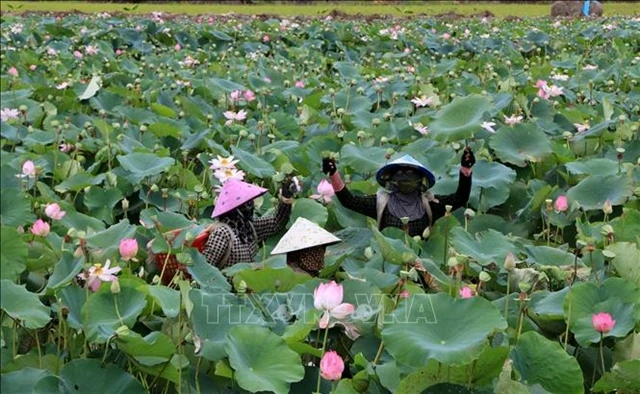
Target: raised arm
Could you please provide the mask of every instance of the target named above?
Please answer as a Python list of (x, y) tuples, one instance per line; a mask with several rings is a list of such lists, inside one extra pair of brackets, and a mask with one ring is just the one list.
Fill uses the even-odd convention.
[(257, 242), (261, 242), (270, 236), (277, 233), (283, 229), (288, 221), (292, 210), (292, 199), (288, 199), (283, 197), (279, 202), (276, 208), (275, 214), (258, 218), (254, 218), (253, 223), (257, 237)]
[(436, 195), (435, 198), (439, 201), (436, 203), (432, 203), (432, 209), (434, 217), (433, 221), (445, 215), (445, 205), (450, 205), (453, 210), (465, 206), (469, 200), (472, 183), (472, 167), (476, 161), (472, 151), (467, 147), (463, 153), (461, 161), (461, 166), (459, 176), (458, 188), (455, 193), (448, 195)]
[(377, 216), (376, 207), (377, 199), (376, 195), (355, 196), (347, 189), (342, 180), (340, 175), (337, 171), (337, 168), (334, 160), (326, 158), (323, 161), (323, 172), (329, 175), (330, 181), (336, 195), (341, 204), (346, 208), (375, 219)]

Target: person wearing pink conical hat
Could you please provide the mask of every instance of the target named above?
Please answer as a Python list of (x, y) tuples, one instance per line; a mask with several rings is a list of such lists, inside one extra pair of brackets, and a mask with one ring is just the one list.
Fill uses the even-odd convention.
[(317, 276), (324, 266), (324, 259), (327, 246), (340, 242), (341, 240), (315, 223), (300, 216), (280, 240), (271, 253), (271, 255), (287, 254), (287, 264), (296, 272), (308, 273), (312, 276)]
[(293, 199), (296, 187), (292, 179), (288, 178), (281, 184), (280, 199), (273, 216), (254, 217), (254, 199), (266, 193), (266, 189), (238, 180), (230, 179), (225, 182), (219, 193), (212, 215), (221, 225), (215, 226), (208, 238), (204, 248), (203, 253), (209, 263), (221, 269), (228, 267), (240, 262), (252, 262), (258, 250), (258, 245), (265, 239), (283, 229), (291, 214)]

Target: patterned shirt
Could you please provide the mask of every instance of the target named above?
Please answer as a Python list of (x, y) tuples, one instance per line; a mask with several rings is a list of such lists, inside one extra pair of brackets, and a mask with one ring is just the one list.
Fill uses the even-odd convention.
[[(472, 181), (471, 176), (467, 177), (460, 173), (458, 187), (455, 193), (446, 196), (436, 195), (438, 202), (432, 201), (430, 203), (433, 217), (432, 218), (433, 223), (445, 214), (445, 205), (452, 205), (452, 211), (465, 205), (468, 201), (470, 194)], [(377, 209), (376, 211), (377, 197), (375, 194), (371, 195), (359, 196), (354, 195), (345, 187), (336, 193), (337, 198), (343, 206), (354, 211), (375, 219), (377, 219)], [(429, 219), (426, 213), (422, 218), (411, 221), (407, 225), (410, 236), (422, 235), (423, 231), (429, 226)], [(381, 225), (382, 229), (389, 227), (396, 227), (402, 229), (404, 226), (399, 218), (392, 215), (386, 206), (382, 215)]]
[[(231, 227), (226, 225), (218, 226), (210, 235), (207, 240), (203, 253), (209, 263), (221, 269), (228, 267), (241, 262), (252, 262), (258, 251), (260, 243), (267, 238), (283, 229), (288, 221), (292, 210), (291, 204), (280, 201), (276, 208), (275, 214), (271, 216), (259, 217), (254, 217), (252, 222), (256, 235), (256, 239), (248, 244), (242, 242)], [(226, 263), (221, 261), (229, 248), (230, 243), (232, 246)]]

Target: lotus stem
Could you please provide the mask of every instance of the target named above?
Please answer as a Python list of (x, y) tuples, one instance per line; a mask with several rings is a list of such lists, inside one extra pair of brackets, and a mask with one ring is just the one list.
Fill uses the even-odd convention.
[[(325, 331), (320, 359), (324, 356), (325, 349), (328, 335), (329, 328), (328, 325)], [(320, 393), (321, 377), (321, 372), (320, 365), (318, 362), (318, 373), (316, 389), (316, 393)]]
[(507, 287), (505, 305), (505, 318), (507, 321), (508, 324), (508, 310), (510, 294), (510, 287), (511, 271), (509, 271), (507, 275)]
[(603, 375), (605, 372), (605, 365), (603, 347), (603, 333), (600, 333), (600, 357), (601, 361), (602, 373)]

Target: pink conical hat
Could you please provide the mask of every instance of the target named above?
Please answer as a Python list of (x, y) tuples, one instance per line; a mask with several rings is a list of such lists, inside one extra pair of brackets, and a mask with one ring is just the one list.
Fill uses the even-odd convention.
[(237, 208), (243, 204), (260, 196), (266, 193), (269, 190), (235, 179), (229, 179), (224, 184), (220, 192), (211, 217), (214, 218), (231, 211)]

